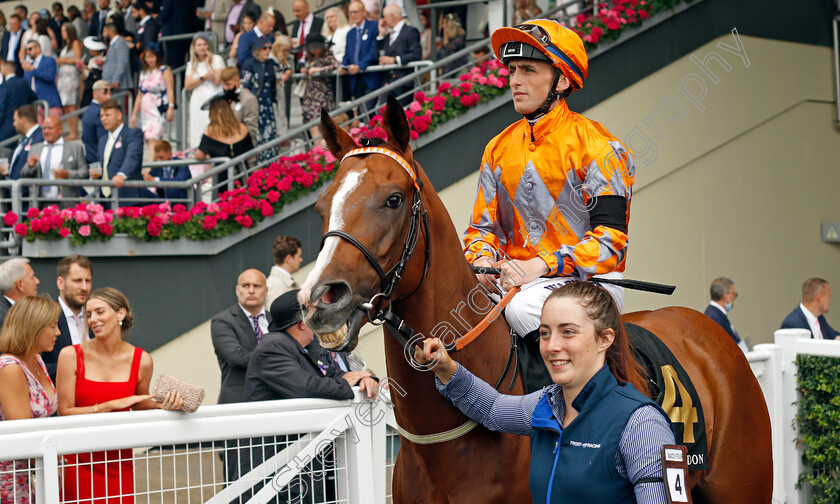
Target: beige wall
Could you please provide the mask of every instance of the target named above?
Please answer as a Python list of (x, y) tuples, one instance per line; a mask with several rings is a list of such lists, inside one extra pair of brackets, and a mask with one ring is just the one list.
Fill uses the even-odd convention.
[[(840, 286), (840, 245), (820, 243), (820, 221), (840, 219), (840, 169), (840, 136), (833, 124), (835, 114), (831, 54), (826, 48), (743, 37), (739, 41), (750, 64), (717, 46), (720, 42), (735, 48), (735, 39), (727, 35), (693, 51), (700, 60), (713, 50), (732, 66), (729, 72), (710, 64), (720, 82), (716, 84), (692, 62), (689, 55), (585, 112), (635, 148), (638, 162), (632, 212), (627, 277), (678, 285), (673, 297), (627, 291), (625, 311), (632, 311), (678, 305), (703, 310), (707, 304), (710, 280), (721, 275), (733, 278), (739, 297), (730, 316), (738, 331), (755, 343), (770, 342), (783, 317), (797, 304), (802, 280), (816, 275)], [(209, 334), (209, 322), (154, 352), (156, 372), (166, 372), (205, 386), (208, 405), (216, 401), (220, 377)], [(474, 199), (477, 173), (440, 192), (460, 232), (465, 225)], [(366, 328), (357, 349), (374, 371), (385, 376), (382, 329)], [(677, 87), (684, 82), (690, 95), (702, 77), (707, 87), (706, 97), (699, 101), (702, 113)], [(658, 107), (674, 98), (669, 122)], [(294, 276), (300, 284), (311, 268), (309, 264)], [(840, 317), (832, 312), (827, 317), (834, 327), (840, 327)], [(649, 123), (662, 132), (659, 137)]]

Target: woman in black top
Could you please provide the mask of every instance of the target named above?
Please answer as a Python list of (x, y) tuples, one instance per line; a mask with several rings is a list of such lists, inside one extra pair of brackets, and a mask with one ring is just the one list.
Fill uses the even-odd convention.
[[(213, 157), (227, 157), (234, 158), (254, 148), (253, 143), (244, 124), (237, 120), (227, 100), (222, 97), (217, 97), (211, 100), (209, 108), (210, 124), (205, 128), (199, 144), (193, 156), (200, 161)], [(216, 176), (214, 186), (227, 181), (227, 172), (222, 172)], [(236, 174), (244, 173), (248, 167), (243, 163), (236, 165)], [(220, 190), (226, 190), (222, 186), (213, 191), (215, 195)]]

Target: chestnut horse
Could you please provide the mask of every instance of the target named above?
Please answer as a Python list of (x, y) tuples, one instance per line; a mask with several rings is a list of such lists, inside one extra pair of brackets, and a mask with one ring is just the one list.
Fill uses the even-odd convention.
[[(334, 182), (320, 197), (315, 207), (322, 219), (325, 237), (315, 265), (299, 293), (307, 323), (327, 348), (353, 348), (357, 343), (359, 323), (352, 315), (370, 309), (371, 303), (388, 311), (416, 331), (419, 338), (437, 336), (453, 327), (476, 326), (485, 313), (474, 299), (478, 283), (462, 252), (462, 242), (444, 206), (422, 169), (415, 163), (409, 144), (409, 129), (402, 107), (391, 97), (386, 108), (384, 124), (389, 140), (378, 149), (359, 150), (359, 146), (323, 112), (321, 130), (332, 153), (341, 161)], [(772, 490), (772, 469), (770, 421), (761, 390), (741, 351), (717, 324), (696, 311), (683, 308), (667, 308), (624, 315), (624, 319), (656, 333), (683, 365), (700, 396), (707, 433), (710, 470), (690, 472), (688, 483), (695, 503), (707, 502), (719, 504), (770, 503)], [(394, 503), (520, 503), (532, 501), (528, 489), (529, 439), (523, 436), (495, 433), (480, 426), (456, 438), (434, 444), (420, 444), (403, 437), (393, 476)], [(455, 429), (469, 420), (436, 391), (433, 374), (413, 368), (402, 344), (385, 332), (385, 349), (388, 375), (406, 394), (392, 394), (399, 427), (414, 435), (430, 435)], [(503, 317), (497, 317), (477, 340), (452, 356), (486, 382), (495, 383), (505, 374), (505, 384), (514, 376), (505, 366), (510, 344), (509, 329)], [(512, 393), (523, 394), (520, 378)], [(350, 319), (349, 335), (339, 329)], [(422, 225), (427, 212), (429, 225)]]

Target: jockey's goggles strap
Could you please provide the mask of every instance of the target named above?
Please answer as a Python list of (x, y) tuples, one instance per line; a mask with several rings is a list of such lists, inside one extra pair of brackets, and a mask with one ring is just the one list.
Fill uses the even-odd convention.
[(354, 156), (373, 154), (382, 154), (391, 158), (403, 167), (403, 168), (413, 180), (414, 185), (418, 192), (421, 190), (420, 184), (418, 182), (416, 173), (412, 166), (405, 160), (405, 158), (396, 152), (386, 148), (380, 147), (363, 147), (361, 148), (353, 149), (345, 154), (341, 161), (342, 162), (349, 157)]
[(541, 43), (544, 48), (554, 55), (562, 60), (583, 80), (583, 73), (577, 65), (568, 55), (552, 42), (548, 34), (542, 27), (528, 23), (514, 26), (517, 29), (527, 33)]

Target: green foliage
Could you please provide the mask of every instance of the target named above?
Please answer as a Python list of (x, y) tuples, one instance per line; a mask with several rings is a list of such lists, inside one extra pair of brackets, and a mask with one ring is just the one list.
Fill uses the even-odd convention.
[(812, 504), (840, 504), (840, 359), (828, 357), (799, 355), (797, 359), (798, 371), (798, 386), (801, 398), (796, 419), (800, 441), (805, 449), (801, 460), (807, 468), (798, 478), (797, 488), (809, 483), (813, 489)]

